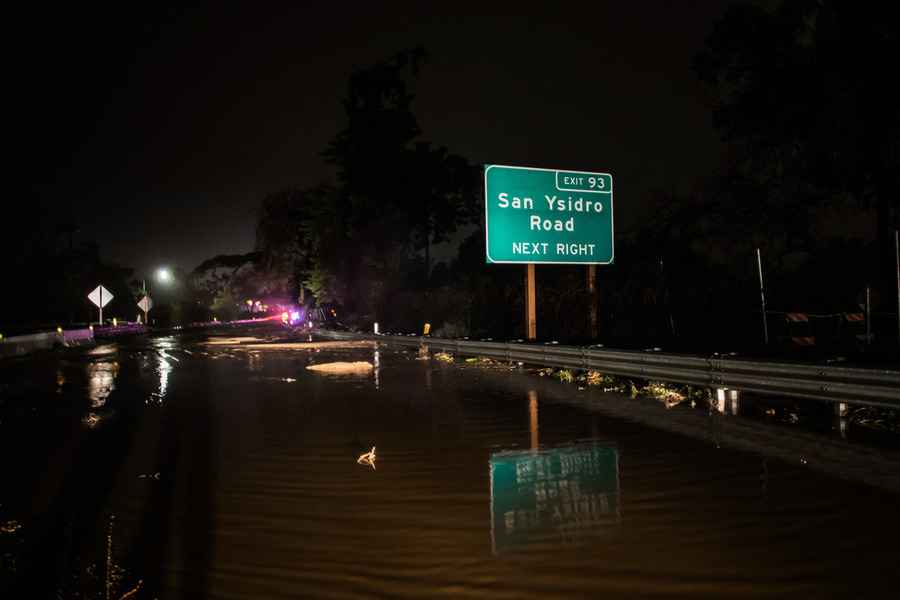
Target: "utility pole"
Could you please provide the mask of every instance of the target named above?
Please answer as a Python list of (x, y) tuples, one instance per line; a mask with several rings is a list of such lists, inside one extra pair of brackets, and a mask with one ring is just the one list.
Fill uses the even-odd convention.
[(757, 257), (759, 277), (760, 292), (762, 313), (762, 318), (764, 334), (764, 343), (768, 346), (769, 339), (767, 323), (766, 304), (762, 269), (761, 264), (761, 256), (760, 249), (757, 247)]

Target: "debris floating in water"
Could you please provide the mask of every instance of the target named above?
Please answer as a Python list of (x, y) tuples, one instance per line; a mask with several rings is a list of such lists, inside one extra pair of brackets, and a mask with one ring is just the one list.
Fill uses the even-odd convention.
[(357, 464), (363, 464), (368, 465), (375, 469), (376, 451), (375, 453), (376, 448), (374, 445), (369, 452), (360, 455), (357, 460)]
[(95, 413), (90, 413), (82, 418), (82, 423), (86, 426), (91, 429), (95, 428), (101, 423), (102, 417)]
[(139, 580), (135, 586), (129, 591), (122, 596), (119, 600), (126, 600), (135, 596), (141, 588), (143, 584), (143, 580)]
[(371, 348), (375, 348), (377, 342), (365, 340), (327, 341), (307, 341), (299, 342), (267, 340), (261, 338), (245, 337), (230, 337), (228, 338), (214, 338), (202, 343), (208, 346), (218, 346), (230, 348), (260, 350), (309, 350), (332, 349)]
[[(21, 529), (21, 525), (18, 521), (12, 520), (4, 523), (0, 523), (0, 533), (14, 533)], [(374, 446), (373, 449), (373, 456), (372, 460), (374, 461)], [(373, 466), (374, 469), (374, 463)]]
[(336, 374), (349, 374), (366, 373), (370, 371), (374, 368), (371, 362), (363, 361), (357, 361), (355, 362), (335, 362), (310, 365), (306, 367), (309, 370), (323, 373)]
[(454, 358), (452, 354), (445, 352), (439, 352), (433, 355), (436, 360), (450, 363), (454, 362)]

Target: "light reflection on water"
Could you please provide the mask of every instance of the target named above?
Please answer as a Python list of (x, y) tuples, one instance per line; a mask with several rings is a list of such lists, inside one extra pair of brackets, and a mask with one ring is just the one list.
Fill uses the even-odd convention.
[(116, 388), (115, 382), (118, 375), (120, 366), (118, 361), (101, 360), (93, 362), (89, 362), (86, 366), (87, 382), (87, 396), (90, 401), (90, 411), (82, 417), (82, 424), (89, 429), (93, 429), (99, 426), (111, 413), (105, 408), (111, 394)]
[(173, 369), (173, 368), (170, 362), (164, 358), (160, 358), (157, 369), (159, 376), (159, 390), (157, 396), (159, 402), (161, 403), (164, 401), (168, 388), (169, 376)]
[(374, 383), (376, 390), (380, 389), (380, 351), (376, 349), (373, 354), (373, 363), (374, 379)]
[(259, 372), (262, 368), (262, 357), (260, 352), (254, 351), (248, 351), (247, 354), (247, 359), (248, 369), (252, 372)]
[(115, 388), (115, 381), (119, 371), (119, 363), (116, 361), (100, 361), (90, 363), (86, 366), (88, 381), (88, 396), (91, 401), (91, 408), (100, 408), (105, 405), (109, 396)]
[(157, 363), (155, 371), (159, 378), (158, 385), (158, 390), (152, 394), (150, 399), (145, 403), (149, 404), (153, 403), (162, 404), (165, 400), (169, 385), (169, 377), (174, 368), (173, 364), (181, 361), (169, 352), (174, 351), (178, 346), (176, 340), (171, 337), (154, 339), (154, 346), (157, 352)]
[(534, 541), (569, 544), (585, 541), (589, 535), (607, 530), (620, 520), (619, 471), (618, 449), (593, 442), (584, 442), (557, 448), (544, 448), (540, 450), (496, 452), (490, 456), (490, 472), (491, 536), (493, 552), (497, 554)]
[(574, 544), (586, 540), (588, 536), (606, 530), (620, 519), (619, 472), (618, 450), (613, 446), (592, 441), (585, 441), (556, 448), (540, 448), (538, 392), (533, 389), (527, 391), (529, 421), (530, 451), (501, 451), (492, 453), (489, 461), (492, 551), (495, 555), (536, 541)]

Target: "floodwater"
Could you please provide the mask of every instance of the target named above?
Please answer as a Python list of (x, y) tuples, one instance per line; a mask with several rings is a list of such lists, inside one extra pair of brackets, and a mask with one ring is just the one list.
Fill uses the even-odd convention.
[[(894, 588), (900, 533), (897, 488), (877, 485), (895, 463), (873, 463), (873, 473), (856, 477), (810, 468), (820, 441), (800, 441), (769, 453), (785, 430), (768, 435), (763, 424), (728, 426), (736, 420), (721, 414), (702, 418), (710, 435), (690, 433), (696, 417), (603, 392), (580, 389), (518, 370), (439, 361), (393, 346), (343, 348), (332, 345), (313, 350), (204, 344), (202, 339), (169, 337), (140, 339), (0, 364), (0, 447), (3, 469), (0, 503), (0, 598), (635, 598), (639, 597), (778, 598), (870, 598)], [(373, 366), (317, 371), (305, 367), (333, 362)], [(669, 414), (680, 427), (654, 427)], [(841, 463), (840, 445), (826, 455)]]

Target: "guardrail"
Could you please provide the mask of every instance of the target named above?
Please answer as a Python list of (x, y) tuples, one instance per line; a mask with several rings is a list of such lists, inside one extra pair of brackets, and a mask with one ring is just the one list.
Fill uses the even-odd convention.
[(95, 337), (112, 337), (124, 335), (134, 335), (146, 333), (147, 330), (145, 325), (138, 323), (123, 323), (113, 326), (94, 327), (94, 333)]
[(94, 339), (93, 329), (87, 329), (79, 329), (61, 330), (28, 334), (0, 339), (0, 357), (22, 356), (43, 350), (50, 350), (59, 346), (68, 347), (92, 343)]
[(369, 339), (416, 347), (424, 344), (434, 349), (452, 352), (457, 355), (483, 356), (511, 362), (575, 369), (594, 370), (609, 374), (719, 388), (730, 388), (750, 392), (791, 396), (833, 402), (900, 408), (900, 370), (856, 368), (787, 363), (759, 360), (681, 355), (658, 352), (624, 351), (590, 347), (447, 339), (413, 336), (372, 335), (341, 332), (321, 332), (334, 339)]

